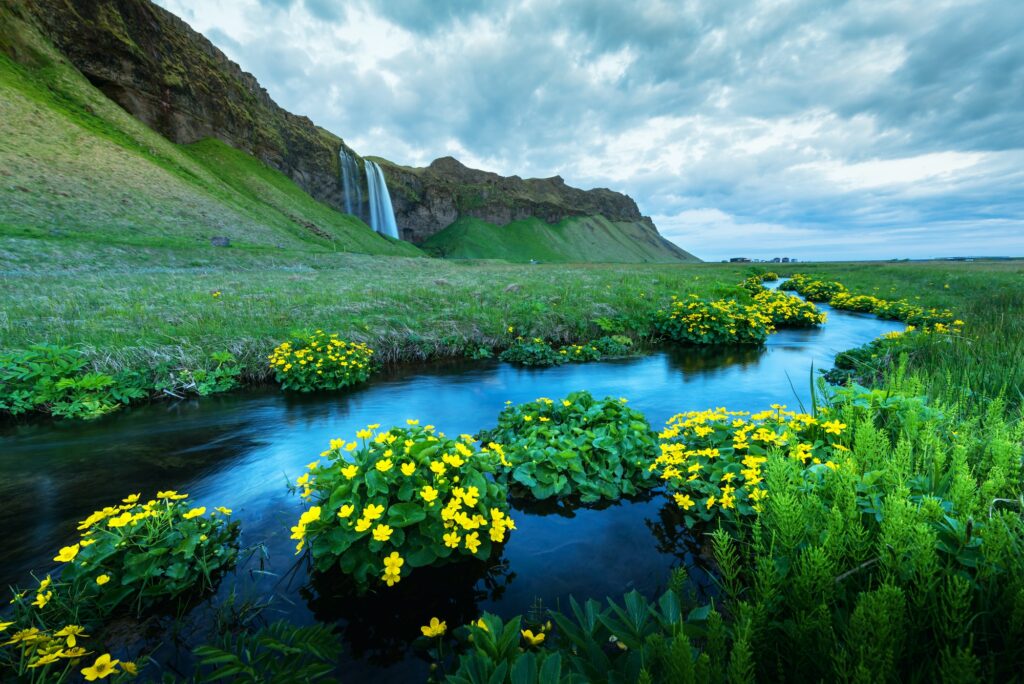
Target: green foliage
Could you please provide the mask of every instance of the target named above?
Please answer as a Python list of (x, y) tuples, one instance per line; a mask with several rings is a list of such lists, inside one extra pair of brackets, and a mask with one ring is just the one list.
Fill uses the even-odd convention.
[(494, 544), (503, 543), (514, 524), (508, 516), (507, 489), (486, 476), (495, 470), (495, 454), (474, 449), (468, 434), (454, 441), (413, 420), (409, 426), (376, 433), (374, 425), (357, 433), (357, 441), (332, 440), (331, 448), (323, 453), (327, 463), (310, 463), (310, 470), (296, 480), (303, 498), (313, 503), (291, 530), (299, 551), (308, 542), (317, 570), (324, 571), (336, 565), (362, 590), (378, 580), (391, 587), (415, 568), (442, 563), (467, 556), (488, 559)]
[(96, 511), (78, 525), (82, 537), (75, 543), (63, 548), (54, 560), (64, 562), (59, 578), (36, 590), (32, 603), (22, 598), (26, 608), (36, 607), (46, 622), (69, 621), (79, 624), (102, 620), (123, 609), (139, 616), (154, 607), (188, 595), (212, 590), (220, 574), (234, 565), (237, 555), (238, 523), (228, 523), (229, 509), (218, 508), (206, 515), (206, 507), (189, 507), (184, 500), (188, 496), (168, 491), (159, 493), (156, 499), (140, 503), (138, 494), (128, 497), (123, 504)]
[(589, 343), (569, 345), (556, 349), (552, 345), (540, 338), (525, 339), (519, 338), (499, 356), (500, 360), (524, 366), (549, 366), (624, 357), (631, 353), (632, 341), (627, 337), (617, 335), (602, 337)]
[(51, 345), (34, 345), (25, 350), (0, 353), (0, 413), (19, 415), (30, 412), (40, 412), (67, 418), (95, 418), (111, 412), (134, 399), (146, 397), (146, 390), (127, 381), (127, 376), (119, 379), (110, 375), (87, 371), (87, 360), (75, 349)]
[(734, 524), (761, 511), (769, 492), (765, 489), (763, 468), (770, 453), (784, 453), (801, 467), (816, 471), (837, 468), (848, 452), (843, 435), (847, 425), (823, 412), (817, 416), (789, 411), (777, 404), (773, 409), (754, 414), (722, 408), (678, 414), (672, 417), (659, 437), (661, 441), (660, 453), (652, 465), (690, 525), (717, 519)]
[(814, 279), (799, 273), (793, 275), (782, 285), (783, 289), (795, 291), (802, 295), (812, 302), (827, 302), (840, 293), (846, 292), (846, 287), (838, 281), (827, 281)]
[(196, 671), (188, 681), (198, 684), (221, 681), (278, 684), (288, 684), (292, 682), (338, 681), (333, 675), (342, 649), (337, 635), (325, 625), (295, 626), (283, 621), (278, 621), (254, 631), (245, 630), (221, 635), (215, 642), (196, 648), (194, 652), (197, 659)]
[(498, 471), (498, 478), (528, 489), (534, 498), (578, 496), (584, 504), (602, 499), (611, 500), (633, 495), (655, 484), (647, 467), (656, 453), (656, 437), (642, 413), (627, 407), (624, 399), (605, 398), (599, 401), (584, 391), (574, 393), (558, 402), (545, 398), (516, 406), (507, 406), (499, 416), (497, 426), (478, 435), (481, 441), (500, 451), (505, 469)]
[(183, 369), (169, 375), (169, 380), (163, 380), (157, 383), (157, 389), (183, 394), (195, 394), (203, 396), (230, 391), (238, 387), (241, 369), (235, 356), (229, 352), (222, 351), (212, 354), (206, 367), (194, 369)]
[(674, 297), (669, 309), (659, 311), (655, 318), (653, 327), (660, 335), (673, 342), (691, 344), (762, 344), (774, 329), (770, 317), (759, 306), (743, 304), (733, 299), (709, 300), (692, 295), (687, 299), (678, 299)]
[(318, 390), (335, 390), (366, 381), (374, 370), (373, 350), (361, 343), (352, 343), (339, 339), (338, 334), (329, 334), (318, 330), (311, 334), (297, 336), (275, 348), (269, 357), (270, 365), (283, 389), (307, 392)]

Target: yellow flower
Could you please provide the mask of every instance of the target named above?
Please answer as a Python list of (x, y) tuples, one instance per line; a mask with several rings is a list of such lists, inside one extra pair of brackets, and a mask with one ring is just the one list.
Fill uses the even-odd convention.
[(106, 574), (102, 574), (97, 577), (95, 581), (97, 585), (102, 586), (109, 582), (111, 578)]
[(416, 470), (416, 465), (411, 462), (406, 462), (401, 464), (400, 468), (402, 473), (406, 476), (410, 476), (414, 474)]
[(425, 637), (431, 638), (443, 635), (446, 631), (446, 622), (435, 617), (430, 620), (429, 625), (422, 626), (421, 631)]
[(432, 502), (436, 499), (438, 495), (438, 491), (434, 488), (428, 485), (428, 486), (423, 487), (420, 494), (423, 499), (428, 502)]
[(341, 469), (341, 474), (347, 479), (351, 479), (355, 477), (358, 473), (358, 466), (353, 464)]
[(456, 531), (452, 531), (443, 535), (443, 540), (445, 544), (448, 548), (457, 549), (461, 540), (461, 538)]
[(123, 503), (130, 504), (136, 503), (140, 497), (140, 493), (135, 493), (137, 494), (132, 494), (127, 497), (123, 499)]
[(694, 503), (691, 497), (677, 492), (674, 496), (675, 501), (679, 507), (685, 510), (689, 510), (692, 506), (693, 508)]
[(355, 509), (354, 505), (347, 504), (342, 505), (337, 514), (339, 518), (347, 518), (353, 513)]
[(375, 541), (386, 542), (391, 537), (393, 530), (390, 526), (383, 524), (379, 524), (374, 528), (372, 534)]
[(406, 423), (411, 426), (415, 426), (419, 424), (420, 421), (417, 419), (408, 419), (407, 418)]
[(362, 518), (357, 521), (355, 528), (355, 532), (364, 532), (369, 529), (372, 525), (372, 521), (366, 518)]
[(381, 472), (386, 472), (390, 470), (393, 466), (393, 462), (389, 459), (386, 458), (381, 460), (376, 463), (376, 469)]
[(57, 661), (62, 655), (63, 651), (58, 650), (58, 651), (43, 655), (27, 666), (30, 669), (34, 669), (39, 667), (43, 667)]
[(706, 501), (706, 507), (707, 509), (711, 509), (715, 503), (717, 499), (713, 495), (708, 497)]
[(7, 627), (8, 628), (15, 623), (12, 621), (8, 621), (10, 622), (0, 622), (0, 632), (6, 631)]
[(64, 563), (69, 562), (76, 557), (80, 549), (80, 544), (75, 544), (70, 546), (62, 547), (57, 555), (53, 560)]
[(310, 475), (307, 471), (306, 473), (296, 479), (296, 485), (300, 486), (304, 486), (308, 483)]
[(134, 662), (128, 661), (122, 661), (120, 664), (124, 672), (132, 676), (138, 675), (138, 670), (137, 666)]
[(198, 507), (192, 509), (181, 516), (185, 519), (192, 519), (203, 515), (207, 512), (205, 507)]
[(90, 636), (84, 633), (84, 627), (77, 625), (68, 625), (59, 631), (54, 633), (54, 637), (65, 637), (66, 639), (67, 646), (72, 647), (76, 646), (77, 642), (77, 636), (86, 637)]
[(521, 630), (521, 634), (529, 646), (537, 646), (543, 643), (546, 636), (543, 632), (539, 632), (535, 635), (532, 630)]
[(94, 681), (98, 679), (103, 679), (117, 672), (117, 666), (120, 660), (112, 660), (110, 654), (104, 654), (99, 656), (91, 667), (84, 668), (80, 671), (87, 681)]
[[(217, 511), (226, 516), (230, 516), (232, 513), (232, 509), (227, 508), (222, 506), (220, 506), (216, 508)], [(123, 663), (122, 666), (124, 665)]]
[(54, 592), (49, 591), (44, 593), (41, 592), (36, 595), (35, 599), (32, 604), (36, 606), (41, 609), (45, 607), (52, 597)]
[(848, 427), (847, 425), (837, 420), (821, 423), (826, 433), (832, 433), (830, 434), (840, 435), (844, 429)]
[(126, 511), (120, 515), (109, 518), (107, 522), (108, 527), (113, 528), (117, 528), (125, 526), (133, 521), (134, 517), (132, 513)]
[(370, 521), (375, 520), (380, 517), (384, 512), (384, 506), (382, 505), (369, 504), (364, 508), (363, 517)]
[(474, 624), (485, 632), (489, 632), (489, 629), (486, 624), (483, 618), (479, 618)]
[(466, 535), (464, 540), (466, 548), (473, 554), (476, 554), (480, 546), (479, 533), (477, 532), (473, 532)]
[(477, 487), (471, 485), (461, 497), (464, 504), (468, 507), (474, 507), (478, 504), (479, 491)]
[(189, 497), (187, 494), (178, 494), (175, 490), (159, 491), (156, 498), (160, 499), (179, 500)]
[(39, 583), (38, 591), (44, 591), (52, 584), (52, 580), (49, 574), (47, 577)]

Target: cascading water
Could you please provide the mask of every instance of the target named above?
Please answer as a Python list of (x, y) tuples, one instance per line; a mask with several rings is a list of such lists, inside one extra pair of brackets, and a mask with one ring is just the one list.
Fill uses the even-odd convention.
[(370, 214), (370, 227), (380, 233), (395, 238), (399, 238), (397, 226), (389, 193), (382, 169), (374, 162), (365, 159), (365, 164), (367, 179)]
[(357, 216), (361, 216), (363, 201), (361, 177), (359, 165), (355, 158), (342, 147), (339, 155), (343, 186), (345, 209), (346, 213)]

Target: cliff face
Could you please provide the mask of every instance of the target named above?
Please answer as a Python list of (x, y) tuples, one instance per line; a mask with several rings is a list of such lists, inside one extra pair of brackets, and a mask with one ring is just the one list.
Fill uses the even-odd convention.
[[(23, 7), (56, 48), (97, 88), (131, 114), (174, 143), (188, 144), (213, 137), (247, 153), (286, 175), (311, 196), (343, 212), (345, 207), (343, 184), (339, 176), (339, 152), (344, 146), (358, 161), (360, 157), (333, 134), (316, 126), (310, 119), (289, 113), (277, 105), (255, 79), (179, 18), (146, 0), (3, 0), (20, 12)], [(566, 185), (562, 178), (522, 179), (471, 169), (447, 156), (424, 168), (409, 168), (378, 159), (385, 172), (401, 237), (418, 245), (460, 219), (479, 219), (499, 227), (533, 217), (551, 225), (573, 217), (602, 217), (610, 221), (641, 224), (657, 236), (653, 221), (641, 215), (633, 199), (607, 189), (582, 190)], [(365, 172), (362, 179), (364, 203), (357, 213), (367, 218)]]
[(337, 168), (341, 139), (314, 125), (310, 119), (292, 114), (279, 107), (251, 74), (243, 71), (213, 44), (174, 15), (145, 0), (23, 0), (47, 36), (81, 73), (105, 94), (137, 118), (172, 141), (183, 145), (212, 137), (251, 154), (269, 166), (284, 173), (314, 197), (339, 209), (343, 204)]
[(545, 179), (523, 179), (517, 176), (505, 177), (489, 172), (471, 169), (452, 157), (436, 159), (426, 168), (411, 168), (376, 159), (385, 171), (398, 223), (403, 238), (420, 244), (460, 218), (471, 217), (499, 226), (534, 217), (552, 225), (569, 217), (602, 216), (613, 221), (643, 222), (654, 228), (650, 219), (642, 216), (635, 202), (628, 196), (604, 188), (585, 191), (569, 186), (558, 176)]

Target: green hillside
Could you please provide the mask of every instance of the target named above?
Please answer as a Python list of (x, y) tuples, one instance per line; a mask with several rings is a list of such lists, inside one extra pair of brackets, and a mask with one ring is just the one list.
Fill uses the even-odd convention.
[(232, 246), (321, 251), (348, 251), (374, 254), (419, 255), (416, 247), (377, 235), (360, 220), (317, 202), (285, 176), (253, 158), (218, 141), (206, 140), (185, 147), (173, 144), (127, 113), (97, 90), (13, 10), (0, 10), (0, 232), (7, 234), (67, 237), (139, 244), (209, 245), (211, 237), (229, 237)]
[(544, 262), (653, 263), (697, 262), (696, 258), (663, 238), (649, 226), (640, 222), (613, 222), (601, 216), (568, 218), (556, 224), (549, 224), (534, 218), (518, 221), (500, 227), (477, 218), (463, 217), (427, 240), (422, 247), (429, 253), (453, 259), (501, 259), (513, 262), (527, 262), (531, 259)]

